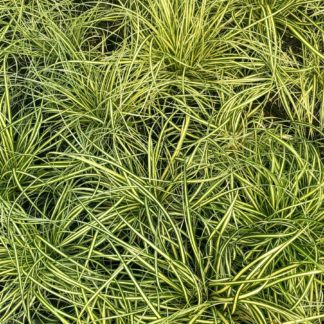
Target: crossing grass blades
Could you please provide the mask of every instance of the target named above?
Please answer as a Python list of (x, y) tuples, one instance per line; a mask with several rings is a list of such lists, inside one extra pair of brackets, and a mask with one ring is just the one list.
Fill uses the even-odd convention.
[(102, 0), (84, 1), (62, 0), (0, 0), (0, 323), (114, 323), (118, 324), (141, 323), (209, 324), (218, 323), (322, 323), (324, 311), (324, 74), (324, 6), (321, 0)]

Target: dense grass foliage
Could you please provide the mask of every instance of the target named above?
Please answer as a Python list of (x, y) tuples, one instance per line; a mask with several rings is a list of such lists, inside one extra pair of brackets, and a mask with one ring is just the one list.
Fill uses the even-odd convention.
[(141, 323), (209, 324), (218, 323), (321, 323), (324, 318), (324, 35), (324, 4), (320, 0), (0, 0), (0, 304), (0, 323), (114, 323), (118, 324)]

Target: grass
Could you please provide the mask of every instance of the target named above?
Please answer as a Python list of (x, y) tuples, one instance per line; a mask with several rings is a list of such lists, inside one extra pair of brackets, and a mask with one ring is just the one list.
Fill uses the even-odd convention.
[(0, 312), (0, 323), (182, 323), (186, 324), (241, 323), (322, 323), (324, 316), (324, 226), (324, 146), (323, 3), (318, 0), (229, 0), (170, 0), (100, 1), (0, 0)]

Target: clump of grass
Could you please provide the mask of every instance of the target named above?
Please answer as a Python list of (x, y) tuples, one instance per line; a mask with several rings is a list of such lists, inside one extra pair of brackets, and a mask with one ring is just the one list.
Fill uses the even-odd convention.
[(324, 220), (323, 55), (322, 3), (318, 1), (193, 1), (150, 0), (122, 1), (0, 1), (1, 44), (0, 99), (0, 323), (320, 323), (323, 319), (323, 224)]

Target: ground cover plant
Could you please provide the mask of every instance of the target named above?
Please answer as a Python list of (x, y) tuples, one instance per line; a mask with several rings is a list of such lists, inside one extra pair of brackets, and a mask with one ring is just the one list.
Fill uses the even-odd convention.
[(324, 318), (324, 64), (324, 3), (317, 0), (0, 0), (0, 323), (117, 323), (198, 323), (322, 323)]

